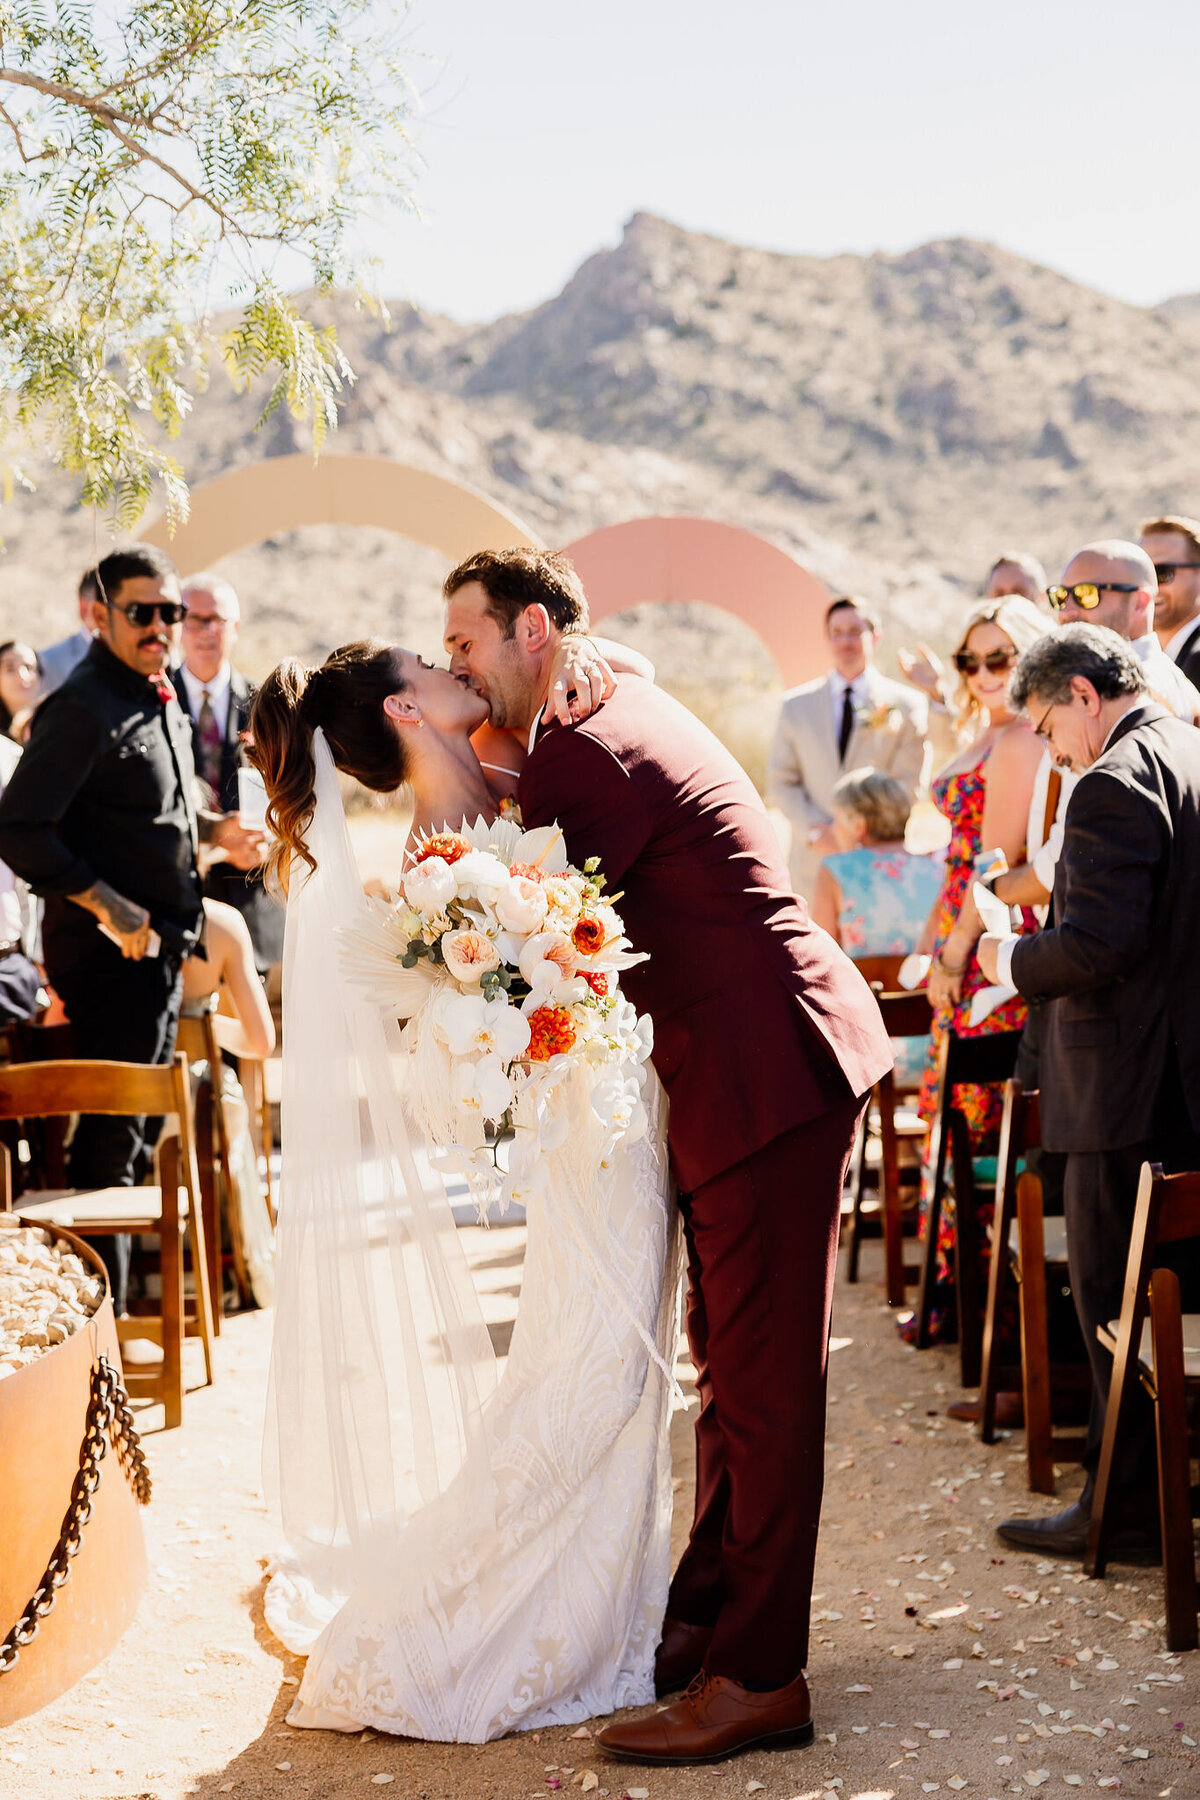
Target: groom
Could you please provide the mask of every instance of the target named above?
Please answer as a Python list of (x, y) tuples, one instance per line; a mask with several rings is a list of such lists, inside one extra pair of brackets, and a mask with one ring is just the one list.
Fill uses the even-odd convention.
[(621, 978), (629, 1000), (654, 1021), (654, 1064), (670, 1099), (669, 1148), (685, 1225), (689, 1261), (688, 1332), (702, 1407), (696, 1424), (697, 1498), (691, 1538), (672, 1583), (655, 1673), (659, 1694), (689, 1689), (679, 1702), (643, 1720), (608, 1726), (597, 1739), (610, 1753), (643, 1762), (683, 1763), (713, 1759), (753, 1744), (811, 1741), (813, 1726), (804, 1669), (823, 1477), (826, 1357), (843, 1177), (867, 1091), (893, 1062), (876, 1003), (854, 967), (794, 897), (765, 811), (746, 774), (709, 731), (659, 688), (629, 675), (584, 723), (541, 725), (555, 649), (563, 633), (587, 631), (587, 598), (569, 561), (546, 551), (478, 552), (446, 577), (445, 641), (453, 670), (488, 701), (492, 726), (527, 734), (530, 750), (518, 793), (526, 828), (558, 820), (575, 862), (598, 855), (634, 946), (651, 957)]

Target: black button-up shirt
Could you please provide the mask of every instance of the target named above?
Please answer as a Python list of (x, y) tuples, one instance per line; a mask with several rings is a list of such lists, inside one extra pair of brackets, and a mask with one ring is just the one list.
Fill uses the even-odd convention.
[(197, 932), (203, 907), (196, 863), (197, 823), (193, 800), (194, 771), (191, 724), (175, 699), (163, 701), (153, 683), (123, 663), (98, 639), (64, 684), (39, 706), (25, 751), (0, 801), (0, 857), (45, 900), (44, 940), (47, 953), (77, 954), (94, 945), (98, 928), (94, 916), (67, 899), (102, 880), (125, 897), (146, 908), (169, 949)]

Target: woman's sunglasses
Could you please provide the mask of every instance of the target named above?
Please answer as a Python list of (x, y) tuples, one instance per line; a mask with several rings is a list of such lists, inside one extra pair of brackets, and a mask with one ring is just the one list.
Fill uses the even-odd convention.
[(986, 653), (982, 658), (975, 653), (965, 650), (957, 651), (953, 659), (956, 669), (963, 675), (976, 676), (982, 668), (993, 674), (1003, 673), (1013, 666), (1017, 659), (1017, 651), (997, 649)]
[(187, 606), (181, 601), (133, 602), (124, 607), (111, 600), (106, 600), (105, 604), (124, 615), (134, 628), (141, 629), (151, 625), (158, 616), (164, 625), (171, 627), (180, 624), (187, 614)]
[(1140, 591), (1138, 584), (1096, 583), (1079, 583), (1068, 586), (1054, 585), (1047, 588), (1047, 597), (1052, 610), (1061, 611), (1072, 599), (1081, 610), (1093, 610), (1100, 604), (1101, 594), (1107, 591), (1126, 593), (1136, 593)]

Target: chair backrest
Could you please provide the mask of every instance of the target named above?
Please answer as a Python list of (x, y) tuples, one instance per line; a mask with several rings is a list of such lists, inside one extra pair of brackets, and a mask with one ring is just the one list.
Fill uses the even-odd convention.
[(907, 959), (906, 955), (874, 955), (853, 958), (855, 965), (871, 986), (879, 982), (886, 991), (896, 991), (899, 987), (899, 970)]
[[(1152, 1172), (1152, 1180), (1157, 1190), (1157, 1224), (1155, 1239), (1160, 1243), (1200, 1237), (1200, 1172), (1188, 1172), (1172, 1175), (1164, 1175), (1156, 1165)], [(1143, 1177), (1147, 1166), (1143, 1165)]]
[(1018, 1079), (1013, 1077), (1005, 1082), (1003, 1111), (998, 1152), (998, 1173), (1002, 1175), (1007, 1167), (1010, 1177), (1015, 1176), (1017, 1160), (1028, 1150), (1040, 1147), (1040, 1095), (1037, 1089), (1026, 1091)]
[(945, 1069), (944, 1086), (946, 1090), (959, 1083), (1000, 1083), (1012, 1078), (1022, 1034), (1020, 1029), (973, 1036), (961, 1036), (953, 1032), (947, 1032), (944, 1042)]
[(908, 991), (884, 992), (877, 983), (873, 987), (888, 1035), (893, 1038), (920, 1038), (929, 1035), (932, 1027), (932, 1009), (925, 991)]
[(204, 1014), (180, 1017), (176, 1041), (177, 1049), (186, 1055), (190, 1063), (206, 1061), (214, 1072), (219, 1072), (221, 1061), (220, 1051), (215, 1029), (213, 1012), (207, 1010)]
[(169, 1066), (72, 1059), (7, 1065), (0, 1070), (0, 1119), (60, 1118), (75, 1113), (129, 1115), (174, 1116), (186, 1127), (188, 1115), (187, 1058), (180, 1053)]
[(1146, 1162), (1141, 1168), (1125, 1275), (1119, 1333), (1136, 1351), (1147, 1309), (1149, 1285), (1157, 1244), (1200, 1235), (1200, 1174), (1195, 1171), (1166, 1177), (1160, 1165)]

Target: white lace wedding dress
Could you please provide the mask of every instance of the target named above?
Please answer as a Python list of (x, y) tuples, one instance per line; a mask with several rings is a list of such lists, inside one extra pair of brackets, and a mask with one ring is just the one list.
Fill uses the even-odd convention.
[[(664, 1099), (654, 1084), (648, 1135), (616, 1151), (608, 1177), (590, 1193), (555, 1192), (531, 1203), (519, 1306), (506, 1366), (490, 1394), (480, 1388), (473, 1433), (465, 1389), (452, 1390), (442, 1411), (458, 1414), (463, 1458), (448, 1483), (397, 1513), (391, 1530), (379, 1498), (330, 1501), (332, 1489), (354, 1487), (354, 1465), (372, 1454), (371, 1432), (337, 1417), (347, 1381), (365, 1382), (386, 1356), (341, 1342), (348, 1322), (338, 1317), (337, 1376), (325, 1351), (326, 1412), (339, 1447), (316, 1477), (301, 1440), (323, 1409), (283, 1393), (292, 1361), (310, 1356), (304, 1314), (327, 1306), (321, 1260), (342, 1254), (344, 1235), (319, 1251), (309, 1281), (289, 1276), (289, 1227), (299, 1237), (308, 1165), (298, 1170), (295, 1218), (285, 1168), (280, 1217), (280, 1308), (272, 1380), (282, 1463), (294, 1451), (309, 1488), (301, 1516), (308, 1552), (280, 1557), (265, 1597), (267, 1622), (284, 1643), (309, 1657), (289, 1724), (348, 1731), (365, 1726), (422, 1739), (480, 1743), (517, 1729), (573, 1723), (653, 1699), (653, 1662), (667, 1597), (671, 1508), (668, 1377), (678, 1332), (679, 1232), (668, 1191)], [(453, 1363), (471, 1322), (442, 1315), (441, 1338)], [(338, 1054), (325, 1008), (322, 1018), (326, 1078)], [(299, 1118), (284, 1115), (284, 1138), (303, 1150)], [(429, 1200), (412, 1192), (396, 1206), (398, 1216)], [(340, 1551), (350, 1538), (352, 1576)]]

